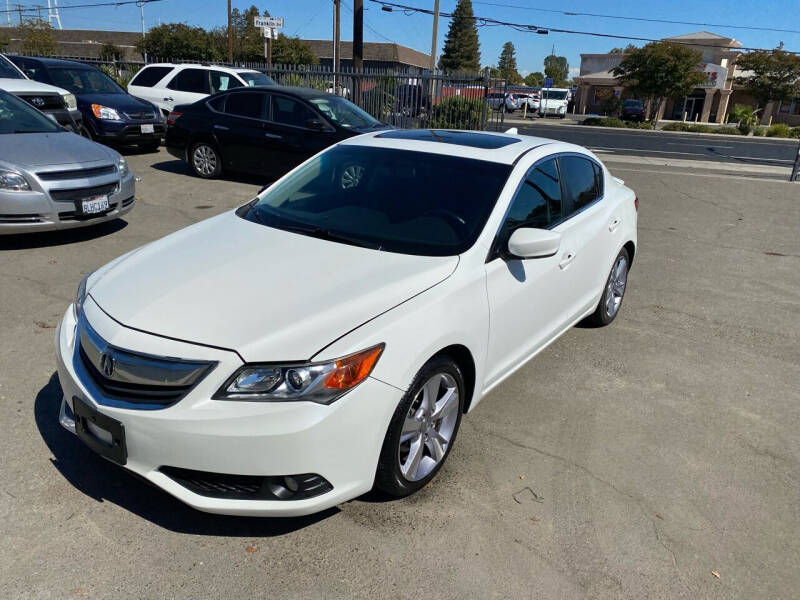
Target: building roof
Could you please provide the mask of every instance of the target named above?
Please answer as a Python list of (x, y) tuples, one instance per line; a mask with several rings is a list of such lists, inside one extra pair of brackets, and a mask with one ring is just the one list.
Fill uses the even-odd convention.
[(662, 40), (667, 41), (696, 42), (700, 45), (715, 43), (732, 47), (741, 47), (741, 43), (733, 38), (706, 31), (697, 32), (664, 38)]
[(604, 82), (610, 82), (616, 79), (612, 72), (608, 70), (603, 71), (581, 75), (575, 78), (576, 81), (587, 82), (590, 80), (601, 80)]
[[(364, 42), (364, 60), (388, 62), (393, 62), (426, 69), (429, 67), (430, 57), (429, 55), (395, 43), (371, 42)], [(333, 45), (331, 40), (309, 40), (301, 40), (310, 45), (315, 56), (329, 59), (333, 58)], [(340, 41), (340, 59), (351, 60), (353, 55), (352, 41)]]
[[(130, 60), (141, 60), (141, 55), (136, 49), (136, 44), (142, 37), (141, 32), (107, 31), (68, 29), (52, 29), (51, 31), (58, 45), (57, 55), (90, 58), (99, 57), (100, 51), (104, 44), (112, 44), (124, 51), (123, 59)], [(9, 37), (11, 42), (7, 50), (12, 53), (22, 51), (21, 36), (19, 29), (15, 27), (3, 28), (3, 30)]]

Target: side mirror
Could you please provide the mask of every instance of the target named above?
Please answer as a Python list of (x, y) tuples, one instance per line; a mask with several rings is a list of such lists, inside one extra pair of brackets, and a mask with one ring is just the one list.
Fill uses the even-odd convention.
[(305, 123), (306, 128), (318, 131), (324, 130), (326, 127), (323, 121), (319, 119), (308, 119)]
[(519, 228), (514, 231), (510, 237), (508, 243), (508, 251), (511, 256), (524, 259), (545, 257), (552, 256), (558, 252), (561, 240), (561, 234), (550, 230), (530, 228)]

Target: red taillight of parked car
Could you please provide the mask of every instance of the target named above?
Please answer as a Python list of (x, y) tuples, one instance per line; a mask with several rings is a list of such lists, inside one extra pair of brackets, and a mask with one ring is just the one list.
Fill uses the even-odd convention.
[(175, 111), (171, 111), (168, 116), (167, 119), (167, 126), (171, 126), (175, 124), (176, 120), (180, 117), (183, 116), (183, 113)]
[(638, 197), (635, 197), (634, 202), (635, 209), (638, 214), (639, 206), (639, 201)]

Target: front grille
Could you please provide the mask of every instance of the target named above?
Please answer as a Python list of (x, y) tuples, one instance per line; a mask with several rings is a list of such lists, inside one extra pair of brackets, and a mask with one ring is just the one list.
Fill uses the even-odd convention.
[(0, 214), (0, 223), (35, 223), (42, 222), (44, 218), (44, 215), (38, 214)]
[(117, 167), (114, 165), (108, 165), (104, 166), (84, 169), (38, 172), (37, 175), (42, 181), (52, 181), (78, 179), (82, 179), (112, 174), (117, 173)]
[(167, 466), (162, 466), (159, 470), (170, 478), (191, 491), (202, 496), (217, 498), (245, 500), (299, 500), (314, 497), (328, 492), (334, 488), (324, 477), (312, 473), (284, 476), (256, 476), (214, 473)]
[(145, 121), (154, 120), (156, 117), (153, 111), (135, 111), (123, 113), (130, 119), (133, 120), (138, 120)]
[(27, 102), (36, 108), (43, 111), (61, 109), (66, 108), (64, 101), (60, 95), (34, 94), (17, 94), (19, 98)]
[(119, 183), (114, 181), (113, 183), (90, 187), (68, 189), (50, 190), (50, 195), (54, 201), (78, 201), (93, 197), (112, 194), (117, 191)]
[(102, 394), (96, 400), (101, 404), (113, 404), (117, 402), (142, 408), (163, 408), (180, 400), (216, 366), (215, 362), (202, 361), (192, 362), (178, 359), (157, 357), (132, 352), (111, 346), (93, 330), (83, 317), (80, 323), (78, 355), (83, 368)]

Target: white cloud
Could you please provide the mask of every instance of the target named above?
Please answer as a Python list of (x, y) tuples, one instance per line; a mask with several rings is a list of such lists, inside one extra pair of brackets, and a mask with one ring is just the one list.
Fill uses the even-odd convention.
[(571, 67), (569, 68), (568, 77), (571, 79), (580, 75), (580, 68), (578, 67)]

